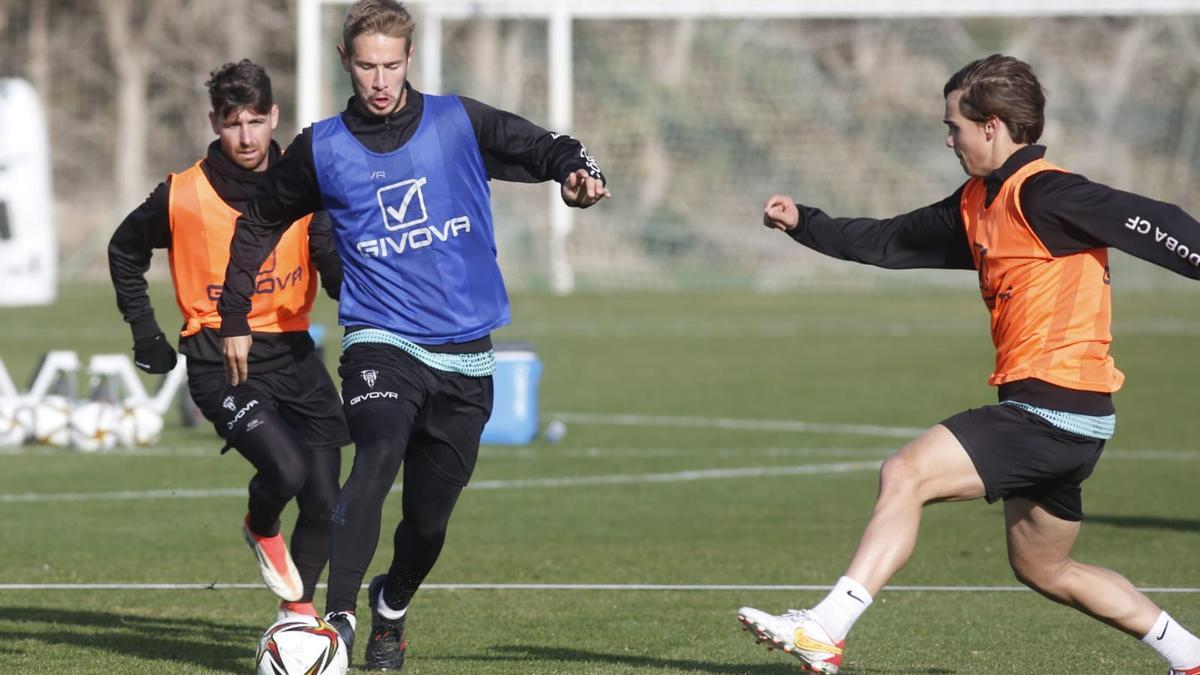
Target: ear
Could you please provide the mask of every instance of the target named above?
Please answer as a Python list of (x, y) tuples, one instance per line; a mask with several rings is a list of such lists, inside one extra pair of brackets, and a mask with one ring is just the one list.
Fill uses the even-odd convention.
[(985, 130), (988, 140), (995, 140), (1003, 134), (1008, 135), (1007, 125), (997, 116), (993, 115), (985, 122)]
[(220, 126), (215, 111), (211, 111), (207, 114), (209, 119), (211, 128), (214, 134), (220, 135)]
[(336, 46), (340, 62), (344, 71), (348, 73), (351, 72), (350, 56), (344, 45), (339, 43)]
[(277, 104), (273, 104), (270, 113), (269, 112), (270, 128), (271, 130), (275, 130), (277, 127), (279, 119), (279, 108)]

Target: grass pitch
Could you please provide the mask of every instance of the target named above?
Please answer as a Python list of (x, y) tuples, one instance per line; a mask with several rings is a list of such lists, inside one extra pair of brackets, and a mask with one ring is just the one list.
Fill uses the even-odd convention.
[[(409, 673), (507, 673), (794, 673), (791, 657), (767, 653), (740, 630), (733, 614), (744, 603), (778, 611), (812, 604), (838, 578), (873, 504), (879, 461), (914, 433), (962, 409), (995, 401), (985, 382), (992, 360), (986, 313), (972, 289), (955, 289), (908, 288), (872, 294), (815, 290), (779, 295), (596, 295), (514, 298), (515, 322), (496, 339), (532, 341), (545, 367), (539, 396), (543, 420), (565, 419), (569, 432), (561, 443), (484, 447), (475, 480), (459, 503), (441, 560), (411, 608)], [(275, 605), (238, 533), (250, 467), (237, 455), (220, 456), (212, 429), (184, 429), (172, 418), (159, 446), (141, 451), (89, 455), (31, 447), (0, 454), (0, 673), (252, 673), (256, 637), (273, 620)], [(914, 558), (856, 627), (848, 643), (846, 673), (1154, 673), (1165, 669), (1140, 643), (1017, 587), (1005, 563), (1002, 509), (977, 502), (929, 507)], [(1130, 379), (1117, 398), (1118, 430), (1085, 493), (1086, 521), (1077, 558), (1112, 567), (1146, 589), (1180, 621), (1200, 630), (1198, 478), (1200, 323), (1196, 292), (1117, 295), (1114, 355)], [(41, 352), (60, 347), (88, 354), (128, 351), (128, 336), (105, 285), (76, 285), (52, 308), (6, 310), (0, 353), (16, 381), (24, 382)], [(386, 567), (399, 499), (386, 504), (385, 529), (370, 575)], [(67, 584), (200, 584), (213, 588), (47, 588)], [(175, 321), (169, 295), (160, 287), (154, 295), (164, 327)], [(333, 307), (327, 302), (317, 312), (331, 327)], [(196, 495), (155, 497), (163, 489)]]

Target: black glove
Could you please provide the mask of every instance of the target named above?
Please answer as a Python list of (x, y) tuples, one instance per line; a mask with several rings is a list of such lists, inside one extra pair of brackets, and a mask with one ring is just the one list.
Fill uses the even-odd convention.
[(164, 334), (160, 332), (154, 336), (136, 340), (133, 347), (135, 364), (139, 369), (152, 374), (161, 374), (169, 372), (174, 368), (177, 358), (175, 351), (167, 341)]

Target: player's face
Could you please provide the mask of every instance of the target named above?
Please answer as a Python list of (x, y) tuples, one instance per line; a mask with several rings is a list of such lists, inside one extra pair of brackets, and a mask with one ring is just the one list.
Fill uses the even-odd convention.
[(339, 44), (338, 49), (343, 68), (350, 74), (355, 94), (363, 106), (372, 114), (379, 116), (389, 115), (402, 107), (405, 102), (404, 87), (413, 52), (408, 39), (393, 37), (377, 33), (359, 35), (351, 41), (349, 51)]
[(236, 109), (223, 119), (218, 119), (216, 113), (210, 112), (210, 121), (213, 130), (218, 136), (222, 152), (242, 169), (250, 171), (264, 171), (267, 167), (272, 133), (278, 122), (278, 107), (273, 105), (269, 113), (261, 113), (246, 107)]
[(957, 156), (964, 170), (969, 176), (984, 177), (996, 168), (989, 165), (991, 154), (991, 144), (985, 129), (986, 123), (975, 122), (964, 117), (958, 105), (963, 93), (959, 90), (954, 90), (946, 97), (944, 122), (948, 127), (946, 144)]

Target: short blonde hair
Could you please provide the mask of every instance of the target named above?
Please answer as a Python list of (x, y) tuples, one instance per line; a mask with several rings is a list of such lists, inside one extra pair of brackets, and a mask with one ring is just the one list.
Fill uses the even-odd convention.
[(359, 0), (348, 9), (343, 26), (343, 47), (348, 53), (352, 51), (351, 46), (353, 39), (364, 34), (379, 34), (396, 38), (406, 38), (411, 49), (415, 23), (411, 15), (401, 3), (394, 0)]

